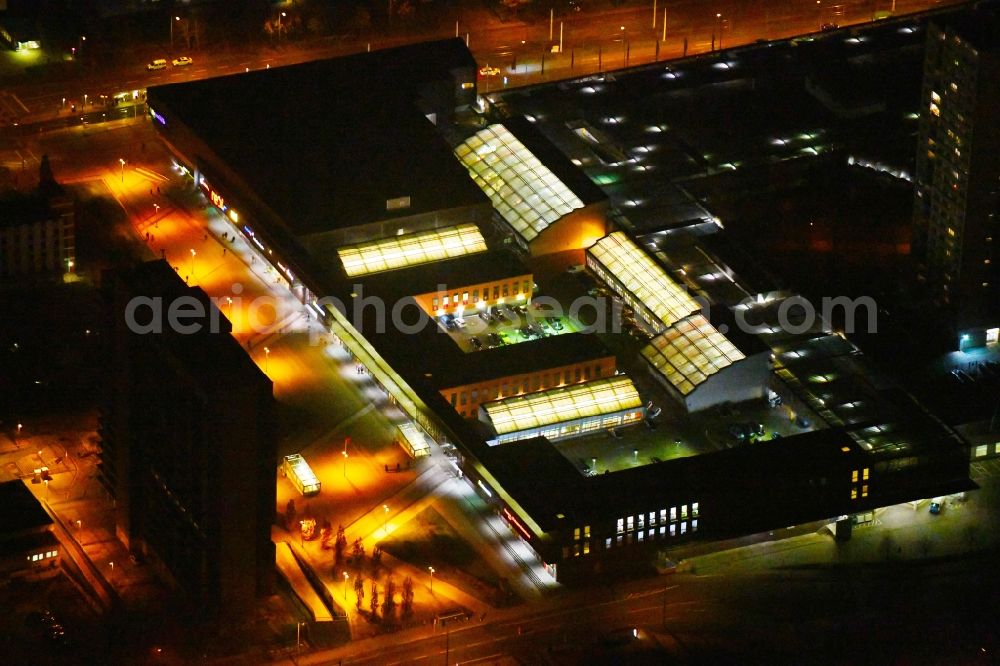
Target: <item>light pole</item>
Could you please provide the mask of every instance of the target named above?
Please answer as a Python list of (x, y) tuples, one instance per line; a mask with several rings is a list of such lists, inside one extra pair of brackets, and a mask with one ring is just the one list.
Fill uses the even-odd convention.
[(384, 520), (383, 531), (384, 535), (387, 535), (387, 517), (389, 510), (388, 506), (384, 504), (383, 506), (384, 514)]
[(81, 35), (79, 38), (78, 44), (78, 48), (77, 50), (80, 55), (82, 55), (82, 45), (85, 40), (86, 42), (86, 36)]
[(49, 489), (49, 479), (44, 479), (44, 481), (46, 489), (46, 496), (47, 500), (50, 496)]
[(121, 181), (123, 184), (124, 180), (124, 167), (126, 163), (126, 161), (122, 158), (119, 159), (121, 170)]
[(286, 12), (282, 11), (279, 15), (278, 20), (278, 37), (279, 43), (281, 39), (282, 25), (282, 18), (286, 16)]
[(344, 463), (343, 468), (343, 475), (346, 481), (346, 468), (348, 456), (348, 455), (345, 449), (342, 455), (343, 455), (343, 459)]
[(269, 347), (264, 346), (265, 356), (265, 374), (267, 374), (268, 370), (268, 363), (270, 351)]
[(111, 573), (110, 573), (109, 577), (109, 581), (110, 583), (110, 579), (113, 577), (114, 567), (114, 561), (110, 561), (109, 564)]
[(195, 260), (196, 252), (192, 247), (190, 251), (192, 259), (191, 262), (191, 278), (192, 282), (194, 281), (195, 267)]
[(343, 573), (344, 583), (344, 592), (343, 590), (344, 598), (345, 603), (347, 600), (347, 585), (349, 577), (349, 576), (348, 572), (344, 571)]
[(433, 583), (435, 570), (433, 566), (429, 566), (428, 568), (430, 575), (430, 592), (433, 596)]
[(620, 29), (622, 37), (623, 51), (623, 66), (627, 66), (627, 35), (625, 26), (621, 24)]
[(14, 440), (15, 448), (19, 448), (19, 439), (21, 431), (24, 426), (19, 422), (16, 426), (16, 431)]
[(716, 14), (717, 22), (717, 27), (719, 39), (718, 40), (718, 49), (722, 51), (722, 45), (723, 41), (722, 36), (722, 16), (721, 12)]

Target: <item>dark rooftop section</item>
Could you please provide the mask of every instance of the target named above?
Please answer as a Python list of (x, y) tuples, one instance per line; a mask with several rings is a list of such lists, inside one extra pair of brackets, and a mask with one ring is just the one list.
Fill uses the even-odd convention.
[[(467, 66), (474, 75), (475, 62), (461, 40), (451, 39), (199, 81), (151, 88), (148, 95), (149, 106), (175, 115), (214, 150), (298, 235), (302, 235), (449, 208), (489, 203), (452, 154), (452, 150), (418, 106), (423, 88), (440, 82), (454, 88), (453, 71)], [(387, 212), (386, 200), (409, 196), (410, 207)]]
[(435, 382), (442, 388), (450, 388), (491, 378), (530, 373), (614, 355), (595, 334), (568, 333), (508, 345), (464, 355), (460, 363), (445, 363), (434, 372)]
[[(248, 382), (272, 383), (251, 360), (238, 341), (231, 335), (232, 325), (201, 288), (187, 286), (166, 261), (156, 260), (141, 264), (121, 277), (129, 296), (161, 297), (164, 305), (163, 333), (153, 333), (143, 336), (183, 364), (186, 371), (195, 377), (201, 386), (219, 389)], [(204, 317), (188, 317), (186, 313), (193, 309), (189, 306), (185, 307), (179, 320), (184, 325), (201, 323), (201, 330), (193, 334), (173, 333), (166, 317), (168, 303), (182, 297), (194, 298), (203, 305)], [(145, 323), (147, 313), (141, 308), (136, 311), (135, 318), (140, 323)], [(212, 319), (217, 320), (217, 333), (210, 330)]]
[(561, 512), (572, 520), (572, 508), (588, 502), (584, 486), (585, 479), (571, 462), (566, 458), (545, 438), (537, 437), (504, 445), (487, 447), (480, 452), (478, 457), (507, 493), (512, 498), (546, 531), (558, 526), (557, 514)]
[(52, 521), (40, 503), (22, 481), (17, 480), (0, 483), (0, 541), (15, 535), (19, 532), (50, 526)]
[(0, 228), (46, 221), (57, 218), (60, 214), (53, 210), (48, 199), (39, 193), (23, 194), (16, 191), (5, 193), (0, 197)]
[(504, 120), (502, 124), (565, 185), (586, 205), (602, 202), (608, 199), (607, 195), (596, 185), (591, 180), (584, 171), (575, 166), (533, 123), (523, 116), (513, 116)]
[(448, 288), (476, 285), (495, 280), (532, 273), (516, 254), (503, 250), (494, 250), (443, 260), (431, 262), (365, 276), (357, 276), (353, 281), (361, 283), (383, 296), (413, 296), (437, 291), (439, 285), (444, 285)]

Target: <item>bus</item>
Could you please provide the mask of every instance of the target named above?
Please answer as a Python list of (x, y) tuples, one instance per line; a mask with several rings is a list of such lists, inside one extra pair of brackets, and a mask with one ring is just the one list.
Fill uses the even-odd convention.
[(286, 455), (283, 461), (283, 470), (286, 476), (303, 496), (313, 496), (320, 492), (321, 484), (308, 464), (302, 456), (298, 454)]

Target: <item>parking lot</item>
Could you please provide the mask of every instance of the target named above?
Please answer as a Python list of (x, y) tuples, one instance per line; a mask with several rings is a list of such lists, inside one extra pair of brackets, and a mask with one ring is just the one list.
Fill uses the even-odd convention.
[(437, 318), (437, 323), (455, 342), (462, 350), (468, 353), (485, 350), (551, 336), (580, 331), (584, 325), (565, 314), (555, 314), (530, 304), (504, 304), (473, 312), (467, 312), (460, 316), (446, 314)]

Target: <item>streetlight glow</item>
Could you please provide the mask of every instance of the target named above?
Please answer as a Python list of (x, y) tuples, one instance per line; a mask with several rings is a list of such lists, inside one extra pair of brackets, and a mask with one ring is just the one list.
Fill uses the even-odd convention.
[(433, 583), (435, 570), (433, 566), (428, 566), (428, 570), (430, 574), (430, 593), (433, 594)]
[(383, 505), (384, 513), (384, 520), (383, 531), (386, 536), (387, 534), (387, 517), (389, 510), (388, 506), (385, 504)]
[(121, 181), (123, 184), (124, 180), (124, 167), (126, 163), (125, 159), (120, 157), (119, 161), (121, 166)]

